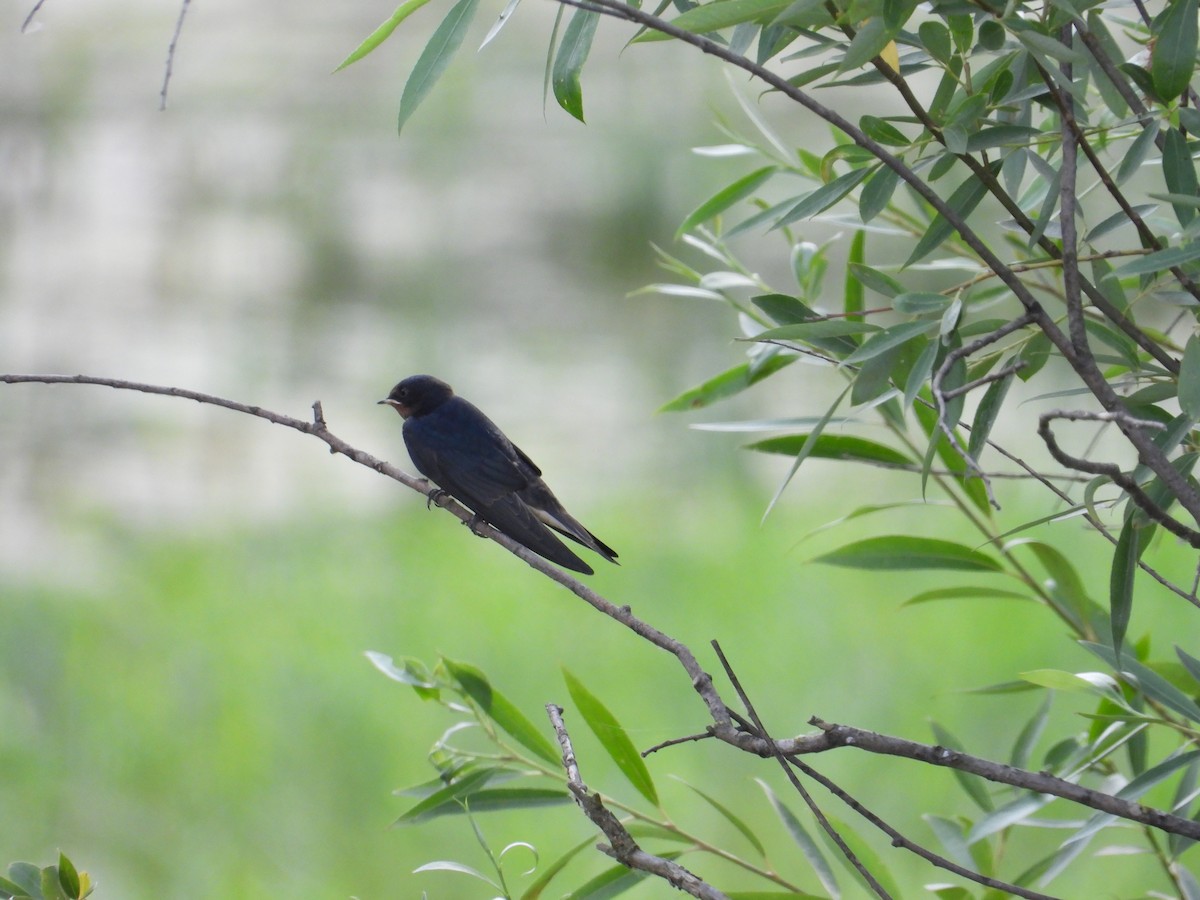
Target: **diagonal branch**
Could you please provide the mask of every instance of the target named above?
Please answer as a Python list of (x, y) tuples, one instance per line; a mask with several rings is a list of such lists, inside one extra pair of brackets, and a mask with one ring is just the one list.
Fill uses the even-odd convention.
[(563, 755), (563, 764), (568, 777), (567, 785), (581, 810), (598, 827), (610, 843), (597, 845), (599, 850), (629, 868), (655, 875), (676, 888), (701, 900), (729, 900), (728, 896), (674, 861), (643, 851), (618, 817), (604, 805), (600, 796), (590, 791), (582, 779), (569, 734), (562, 717), (563, 709), (553, 703), (547, 703), (546, 710)]

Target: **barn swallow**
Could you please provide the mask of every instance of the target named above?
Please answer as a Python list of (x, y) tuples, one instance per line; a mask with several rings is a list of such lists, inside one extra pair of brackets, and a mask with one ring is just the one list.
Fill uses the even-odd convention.
[(476, 515), (530, 550), (559, 565), (586, 575), (594, 570), (556, 536), (555, 531), (583, 545), (616, 564), (618, 554), (599, 540), (567, 512), (541, 478), (541, 471), (479, 408), (454, 393), (450, 385), (430, 375), (413, 375), (399, 382), (385, 399), (377, 402), (393, 407), (404, 420), (403, 435), (410, 456), (417, 469), (437, 486), (471, 509)]

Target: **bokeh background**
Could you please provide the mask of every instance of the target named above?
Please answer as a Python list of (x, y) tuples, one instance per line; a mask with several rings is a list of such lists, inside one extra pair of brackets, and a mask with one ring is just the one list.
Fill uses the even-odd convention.
[[(691, 423), (772, 414), (819, 414), (802, 365), (724, 407), (687, 416), (655, 414), (665, 400), (742, 358), (735, 319), (717, 303), (632, 294), (657, 279), (651, 243), (688, 256), (672, 235), (682, 216), (741, 169), (688, 151), (729, 140), (716, 123), (748, 128), (731, 92), (759, 93), (684, 48), (625, 48), (622, 28), (605, 22), (584, 79), (586, 127), (542, 100), (542, 73), (554, 7), (528, 0), (499, 40), (473, 53), (500, 7), (483, 7), (468, 45), (400, 138), (393, 123), (403, 80), (443, 9), (431, 3), (371, 57), (333, 76), (330, 70), (391, 11), (386, 5), (193, 3), (180, 41), (166, 112), (157, 109), (164, 62), (178, 8), (145, 0), (50, 1), (23, 35), (24, 4), (8, 4), (0, 28), (0, 370), (104, 375), (198, 389), (303, 417), (318, 398), (335, 434), (404, 466), (399, 419), (374, 403), (403, 375), (426, 370), (450, 380), (532, 453), (565, 503), (622, 555), (591, 583), (711, 660), (706, 641), (718, 638), (776, 731), (795, 734), (812, 714), (925, 740), (935, 718), (984, 755), (1004, 756), (1038, 697), (964, 693), (1035, 667), (1089, 667), (1033, 604), (900, 605), (938, 577), (877, 578), (805, 564), (817, 551), (875, 531), (953, 528), (954, 519), (901, 511), (799, 542), (811, 530), (898, 484), (812, 460), (765, 523), (760, 519), (787, 463), (737, 451), (745, 436), (689, 430)], [(439, 654), (478, 665), (537, 722), (546, 701), (567, 702), (559, 668), (566, 665), (607, 702), (642, 747), (703, 728), (703, 713), (678, 666), (400, 487), (292, 432), (214, 408), (92, 387), (20, 385), (0, 389), (0, 860), (50, 861), (59, 847), (94, 875), (102, 897), (487, 897), (487, 888), (444, 873), (410, 874), (434, 858), (485, 865), (467, 823), (452, 819), (400, 830), (387, 827), (411, 803), (391, 791), (431, 777), (424, 753), (451, 720), (369, 666), (364, 650), (434, 660)], [(665, 775), (676, 772), (757, 824), (780, 871), (817, 889), (752, 779), (783, 789), (777, 772), (701, 743), (662, 752), (649, 763), (680, 825), (749, 854), (734, 830)], [(840, 753), (818, 765), (918, 839), (930, 839), (913, 810), (967, 811), (953, 778), (913, 765)], [(480, 821), (492, 847), (530, 840), (546, 859), (589, 836), (591, 825), (568, 808)], [(1159, 883), (1126, 857), (1104, 857), (1074, 873), (1076, 896), (1132, 896)], [(580, 727), (576, 737), (587, 779), (604, 793), (635, 798)], [(766, 96), (760, 104), (788, 140), (819, 150), (829, 135)], [(764, 276), (787, 288), (787, 255), (744, 247)], [(888, 852), (888, 862), (908, 885), (942, 880), (922, 863)], [(1052, 721), (1068, 729), (1086, 700), (1062, 698)], [(741, 887), (762, 886), (698, 860), (699, 872)], [(1015, 524), (1034, 500), (1015, 489), (1007, 513)], [(1055, 534), (1084, 557), (1096, 548), (1065, 528)], [(1082, 566), (1099, 596), (1105, 567)], [(1173, 607), (1152, 595), (1144, 608), (1169, 617)], [(607, 861), (582, 856), (578, 873), (599, 871)]]

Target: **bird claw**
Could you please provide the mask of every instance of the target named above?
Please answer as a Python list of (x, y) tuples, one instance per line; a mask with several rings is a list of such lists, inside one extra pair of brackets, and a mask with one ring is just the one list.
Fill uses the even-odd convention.
[(433, 504), (437, 502), (439, 506), (442, 498), (447, 495), (446, 491), (440, 488), (434, 487), (427, 493), (427, 509), (430, 509)]
[(464, 523), (471, 531), (475, 536), (483, 538), (488, 536), (479, 530), (479, 526), (486, 526), (488, 523), (477, 514), (473, 514), (471, 518)]

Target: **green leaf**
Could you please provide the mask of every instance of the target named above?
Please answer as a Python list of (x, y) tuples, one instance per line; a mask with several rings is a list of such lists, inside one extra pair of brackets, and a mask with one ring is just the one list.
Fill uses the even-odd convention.
[[(791, 5), (791, 0), (721, 0), (695, 7), (670, 21), (677, 27), (693, 33), (706, 34), (748, 21), (772, 19)], [(670, 36), (648, 33), (637, 40), (646, 41), (666, 39)]]
[(1200, 421), (1200, 336), (1193, 335), (1186, 344), (1180, 368), (1178, 398), (1181, 409), (1191, 419)]
[(554, 61), (551, 78), (554, 96), (561, 107), (581, 122), (584, 121), (580, 73), (589, 53), (598, 23), (600, 14), (595, 11), (576, 8), (565, 30)]
[(684, 234), (698, 225), (711, 219), (723, 212), (735, 203), (749, 196), (779, 170), (776, 165), (763, 167), (739, 179), (716, 193), (690, 213), (682, 222), (675, 236), (677, 240)]
[(1170, 102), (1185, 92), (1189, 85), (1195, 64), (1198, 39), (1198, 17), (1197, 0), (1170, 0), (1165, 11), (1155, 22), (1153, 47), (1150, 70), (1156, 93), (1166, 102)]
[(940, 21), (928, 20), (921, 23), (918, 32), (921, 43), (932, 58), (945, 65), (949, 65), (953, 53), (953, 49), (949, 30)]
[(450, 860), (438, 860), (419, 866), (413, 870), (413, 874), (431, 871), (446, 871), (466, 875), (490, 885), (497, 889), (501, 889), (498, 884), (473, 867)]
[[(986, 184), (980, 179), (972, 175), (959, 185), (946, 201), (947, 206), (965, 220), (988, 192)], [(906, 267), (918, 262), (942, 244), (954, 231), (953, 225), (939, 212), (921, 238), (905, 263)]]
[(495, 775), (493, 770), (476, 772), (419, 802), (404, 813), (392, 824), (396, 827), (421, 824), (446, 815), (463, 815), (469, 809), (471, 813), (491, 812), (509, 810), (542, 808), (571, 802), (571, 795), (563, 789), (533, 788), (483, 788), (477, 786), (487, 781), (486, 776), (475, 779), (471, 776)]
[(904, 292), (903, 286), (895, 279), (878, 270), (866, 265), (851, 263), (848, 267), (851, 275), (869, 289), (891, 299)]
[(479, 0), (459, 0), (437, 28), (420, 55), (417, 62), (404, 87), (399, 108), (397, 130), (402, 131), (404, 125), (419, 106), (433, 86), (443, 73), (455, 53), (460, 47), (478, 6)]
[(1023, 727), (1016, 740), (1010, 758), (1010, 764), (1015, 767), (1023, 769), (1028, 767), (1034, 747), (1044, 731), (1047, 723), (1052, 702), (1053, 694), (1048, 692), (1039, 707)]
[(701, 797), (741, 833), (761, 857), (765, 858), (765, 848), (755, 833), (747, 826), (743, 820), (714, 798), (700, 789), (687, 782), (677, 778), (682, 783)]
[(521, 900), (539, 900), (552, 879), (556, 877), (574, 857), (584, 850), (593, 847), (595, 843), (595, 837), (589, 836), (569, 850), (545, 868), (540, 875), (521, 896)]
[(1011, 147), (1025, 146), (1042, 136), (1041, 132), (1034, 128), (1026, 126), (1005, 124), (984, 128), (969, 135), (966, 144), (966, 151), (973, 153), (998, 147)]
[(987, 439), (1003, 406), (1005, 397), (1014, 379), (1012, 375), (1008, 375), (1003, 378), (990, 383), (978, 405), (972, 424), (972, 428), (968, 445), (968, 454), (977, 461), (985, 447)]
[(405, 0), (386, 21), (379, 26), (352, 52), (338, 65), (334, 72), (341, 70), (366, 56), (386, 40), (400, 23), (418, 9), (427, 4), (430, 0)]
[(1031, 602), (1032, 598), (1026, 593), (1003, 589), (979, 586), (962, 585), (955, 587), (930, 590), (919, 593), (903, 603), (902, 606), (914, 605), (927, 602), (951, 599), (1014, 599)]
[[(1172, 205), (1179, 223), (1186, 227), (1196, 215), (1195, 202), (1198, 192), (1197, 178), (1194, 163), (1186, 139), (1178, 128), (1169, 128), (1166, 134), (1163, 149), (1162, 163), (1164, 178), (1169, 191), (1184, 198), (1183, 202), (1173, 201)], [(1185, 0), (1193, 4), (1193, 20), (1196, 20), (1195, 9), (1196, 0)], [(1186, 1), (1175, 0), (1175, 6)]]
[(1118, 659), (1112, 648), (1106, 645), (1081, 640), (1080, 645), (1103, 660), (1115, 669), (1131, 677), (1136, 686), (1149, 698), (1153, 699), (1174, 710), (1194, 722), (1200, 723), (1200, 706), (1194, 701), (1156, 672), (1126, 654)]
[(1151, 253), (1133, 260), (1118, 267), (1115, 271), (1117, 276), (1123, 277), (1163, 272), (1170, 268), (1182, 265), (1200, 258), (1200, 241), (1179, 247), (1174, 247)]
[(858, 348), (843, 360), (843, 364), (850, 365), (864, 362), (912, 339), (920, 335), (926, 334), (937, 329), (939, 322), (922, 320), (895, 325), (873, 334)]
[(71, 861), (60, 851), (58, 866), (58, 875), (59, 881), (64, 891), (69, 898), (78, 898), (81, 893), (80, 877)]
[(701, 408), (741, 392), (756, 383), (795, 361), (795, 356), (778, 355), (756, 369), (747, 363), (736, 366), (696, 387), (684, 392), (660, 408), (660, 412), (680, 411)]
[[(982, 811), (989, 812), (995, 808), (986, 788), (980, 778), (957, 769), (952, 769), (954, 776), (963, 790)], [(953, 733), (936, 721), (931, 721), (930, 726), (935, 738), (940, 746), (959, 753), (966, 753), (965, 748), (961, 741)]]
[(851, 40), (837, 71), (843, 73), (860, 68), (878, 56), (893, 38), (894, 33), (882, 17), (874, 17), (862, 23)]
[[(843, 309), (849, 319), (856, 321), (863, 321), (862, 313), (865, 308), (864, 297), (864, 288), (860, 282), (852, 278), (845, 278), (843, 301)], [(865, 256), (866, 230), (858, 230), (851, 240), (848, 257), (848, 266), (857, 263), (861, 263)]]
[(819, 339), (876, 332), (882, 330), (877, 326), (869, 323), (843, 318), (835, 318), (789, 324), (765, 330), (756, 336), (756, 340), (792, 340), (809, 342)]
[(642, 757), (611, 711), (564, 666), (562, 670), (571, 697), (587, 725), (631, 784), (650, 802), (658, 806), (659, 800), (653, 781)]
[(950, 298), (938, 293), (923, 291), (909, 291), (896, 296), (893, 301), (893, 307), (895, 311), (908, 315), (918, 315), (940, 314), (944, 312), (951, 302)]
[(1001, 572), (1003, 568), (993, 557), (964, 545), (945, 540), (904, 535), (891, 535), (865, 539), (845, 546), (816, 558), (812, 561), (846, 567), (873, 570), (909, 570), (932, 569), (989, 572)]
[(887, 207), (900, 181), (899, 175), (893, 170), (886, 166), (881, 166), (864, 182), (859, 201), (859, 213), (861, 220), (865, 223), (869, 222)]
[(1110, 578), (1110, 612), (1113, 646), (1118, 659), (1131, 614), (1133, 598), (1133, 589), (1137, 565), (1155, 530), (1153, 526), (1139, 527), (1132, 517), (1125, 521), (1114, 552)]
[[(848, 460), (897, 466), (912, 465), (913, 461), (908, 456), (881, 443), (851, 435), (823, 435), (818, 436), (808, 455), (814, 458)], [(811, 435), (801, 434), (769, 438), (745, 445), (745, 449), (794, 456), (798, 455), (811, 439)]]
[[(869, 166), (852, 170), (819, 187), (804, 197), (773, 224), (772, 229), (776, 229), (801, 219), (806, 219), (818, 214), (842, 199), (871, 173)], [(728, 0), (729, 3), (737, 0)]]
[(1031, 539), (1010, 541), (1007, 547), (1025, 546), (1032, 550), (1050, 577), (1050, 581), (1044, 585), (1053, 605), (1067, 621), (1071, 622), (1079, 633), (1086, 633), (1090, 622), (1096, 619), (1101, 608), (1090, 597), (1076, 568), (1067, 557), (1054, 547), (1041, 541)]
[(833, 897), (840, 897), (840, 891), (835, 875), (817, 845), (807, 833), (797, 818), (764, 781), (756, 778), (757, 782), (792, 838), (797, 844), (825, 890)]
[(851, 387), (847, 387), (838, 396), (809, 434), (809, 440), (802, 445), (789, 471), (765, 510), (763, 518), (767, 517), (782, 495), (790, 481), (804, 461), (810, 456), (818, 443), (821, 435), (834, 413), (848, 393)]
[(495, 38), (500, 31), (511, 19), (519, 4), (520, 0), (509, 0), (494, 23), (485, 36), (478, 49), (482, 50)]
[(491, 686), (485, 674), (474, 666), (445, 659), (444, 663), (449, 674), (468, 696), (502, 729), (526, 748), (544, 760), (558, 766), (561, 762), (561, 755), (550, 742), (515, 705)]

